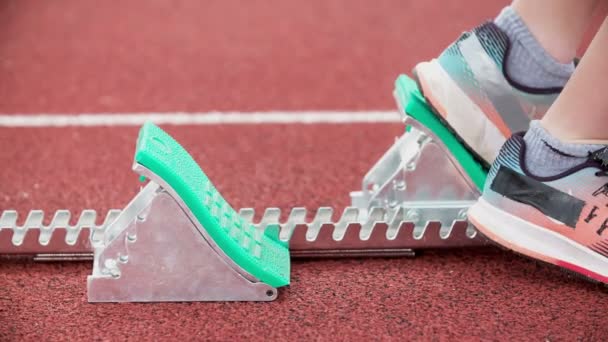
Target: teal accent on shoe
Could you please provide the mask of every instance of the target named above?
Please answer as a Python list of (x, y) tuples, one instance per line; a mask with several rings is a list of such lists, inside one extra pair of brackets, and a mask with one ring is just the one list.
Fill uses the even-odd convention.
[(420, 91), (415, 81), (404, 75), (400, 75), (395, 82), (397, 98), (407, 115), (419, 122), (430, 130), (439, 137), (480, 191), (482, 191), (488, 171), (459, 140), (437, 117), (427, 103)]
[(289, 251), (285, 243), (279, 241), (277, 232), (263, 233), (245, 220), (227, 203), (198, 165), (182, 146), (160, 128), (150, 122), (146, 122), (140, 130), (135, 155), (135, 161), (147, 168), (164, 180), (177, 193), (220, 249), (241, 268), (261, 281), (276, 288), (290, 284), (290, 258)]

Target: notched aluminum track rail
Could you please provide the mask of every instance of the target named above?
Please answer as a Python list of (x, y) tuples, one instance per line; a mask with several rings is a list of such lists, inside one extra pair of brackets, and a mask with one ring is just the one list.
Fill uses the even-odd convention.
[[(285, 222), (280, 222), (281, 210), (277, 208), (268, 208), (258, 222), (252, 222), (255, 215), (254, 209), (243, 208), (238, 212), (243, 218), (262, 230), (279, 228), (281, 241), (289, 241), (292, 257), (386, 256), (413, 255), (415, 249), (475, 246), (483, 242), (478, 237), (476, 231), (464, 220), (455, 220), (451, 226), (442, 226), (440, 222), (427, 221), (420, 224), (415, 221), (407, 220), (408, 213), (403, 207), (393, 211), (382, 208), (372, 208), (368, 214), (358, 208), (347, 207), (337, 221), (333, 221), (333, 208), (319, 208), (311, 221), (305, 220), (309, 212), (304, 208), (293, 208)], [(70, 224), (71, 214), (66, 210), (58, 210), (49, 224), (43, 225), (44, 211), (33, 209), (22, 223), (18, 223), (18, 213), (14, 211), (4, 211), (0, 217), (0, 255), (28, 255), (39, 261), (70, 260), (92, 260), (95, 241), (103, 241), (106, 229), (120, 214), (120, 210), (110, 210), (100, 225), (96, 223), (97, 213), (93, 210), (84, 210), (75, 224)]]
[(26, 218), (22, 223), (18, 222), (18, 212), (13, 210), (6, 210), (0, 217), (0, 255), (31, 255), (37, 260), (43, 261), (64, 260), (90, 260), (93, 256), (93, 243), (102, 239), (107, 226), (117, 218), (122, 210), (109, 210), (101, 224), (97, 224), (98, 213), (94, 210), (83, 210), (75, 224), (70, 223), (73, 215), (67, 210), (59, 210), (55, 212), (49, 224), (43, 224), (46, 214), (41, 210), (33, 210), (29, 212)]

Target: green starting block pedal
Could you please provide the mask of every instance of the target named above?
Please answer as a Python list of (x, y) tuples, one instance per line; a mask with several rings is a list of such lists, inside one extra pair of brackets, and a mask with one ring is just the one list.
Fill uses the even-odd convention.
[(264, 301), (277, 299), (277, 287), (288, 285), (290, 281), (290, 257), (287, 245), (279, 240), (276, 230), (261, 230), (243, 219), (224, 199), (189, 154), (170, 136), (152, 123), (146, 123), (140, 130), (135, 156), (134, 170), (150, 181), (108, 228), (102, 239), (93, 239), (94, 253), (94, 264), (93, 273), (88, 279), (89, 301), (130, 301)]
[[(362, 183), (362, 190), (351, 193), (352, 206), (359, 208), (372, 208), (367, 211), (372, 217), (374, 207), (388, 208), (394, 212), (397, 217), (403, 216), (405, 221), (414, 223), (415, 229), (421, 236), (435, 227), (440, 227), (439, 234), (445, 242), (458, 235), (457, 231), (463, 231), (467, 237), (473, 238), (478, 234), (467, 220), (467, 212), (480, 196), (487, 172), (484, 168), (441, 120), (435, 114), (421, 93), (414, 80), (402, 75), (396, 80), (394, 94), (405, 125), (405, 131), (366, 174)], [(458, 244), (454, 238), (451, 243)], [(427, 245), (432, 240), (426, 240)], [(464, 239), (460, 241), (471, 241)]]
[(448, 151), (457, 161), (479, 190), (483, 189), (488, 170), (464, 145), (459, 139), (439, 118), (428, 104), (424, 97), (421, 93), (415, 81), (405, 75), (400, 75), (395, 82), (395, 91), (394, 95), (400, 108), (401, 113), (408, 119), (412, 119), (432, 132), (443, 144)]

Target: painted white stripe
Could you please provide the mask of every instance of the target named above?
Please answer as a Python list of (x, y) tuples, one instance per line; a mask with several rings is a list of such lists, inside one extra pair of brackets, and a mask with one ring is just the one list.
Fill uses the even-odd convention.
[(195, 113), (176, 112), (172, 113), (130, 113), (64, 114), (0, 115), (0, 127), (55, 127), (78, 126), (138, 126), (147, 121), (151, 121), (157, 124), (180, 125), (205, 125), (228, 124), (316, 124), (320, 123), (335, 124), (362, 123), (385, 123), (402, 122), (397, 111), (298, 111), (286, 112), (272, 111), (270, 112), (217, 112)]

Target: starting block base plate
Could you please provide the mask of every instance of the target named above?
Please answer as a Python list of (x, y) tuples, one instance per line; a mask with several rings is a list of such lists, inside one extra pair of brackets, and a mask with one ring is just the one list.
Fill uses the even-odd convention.
[(88, 302), (151, 302), (174, 301), (271, 301), (277, 298), (277, 289), (266, 284), (248, 279), (231, 265), (211, 247), (176, 200), (161, 187), (151, 181), (128, 206), (114, 224), (125, 226), (108, 229), (118, 233), (102, 244), (96, 246), (93, 274), (88, 277)]

